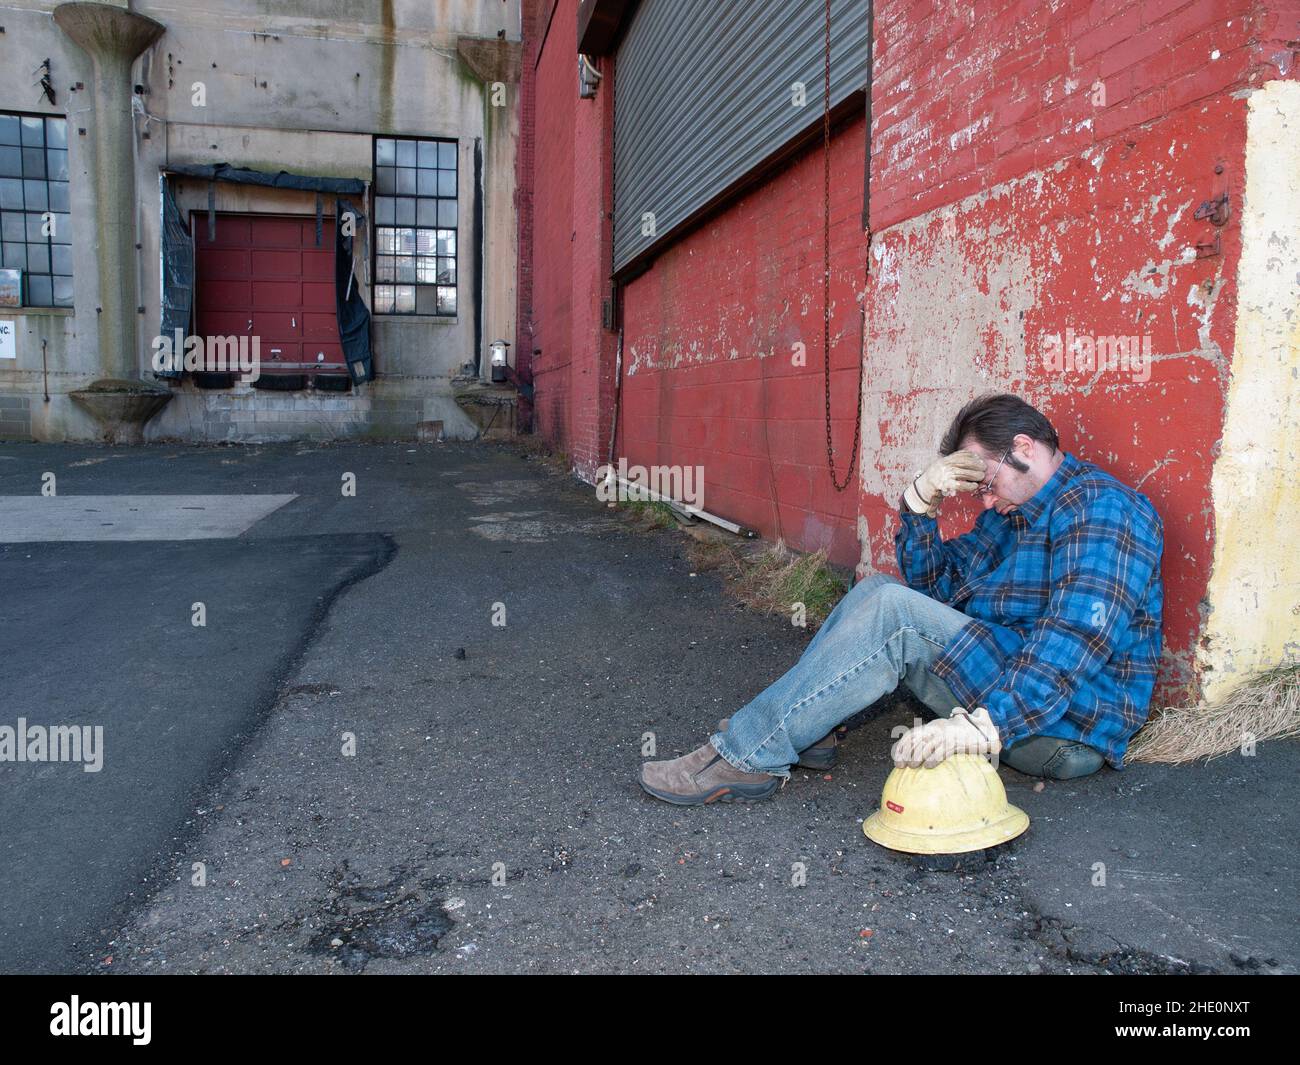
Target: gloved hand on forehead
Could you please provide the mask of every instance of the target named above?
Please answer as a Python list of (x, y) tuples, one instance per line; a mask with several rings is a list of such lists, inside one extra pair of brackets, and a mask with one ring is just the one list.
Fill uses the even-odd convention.
[(961, 492), (973, 492), (986, 477), (985, 461), (971, 451), (959, 450), (947, 456), (942, 456), (916, 477), (904, 492), (904, 502), (915, 513), (934, 517), (943, 498)]
[(955, 708), (949, 718), (941, 718), (910, 729), (898, 740), (891, 753), (895, 765), (932, 768), (958, 752), (986, 755), (996, 754), (1001, 748), (1000, 736), (986, 709), (981, 707), (970, 713), (961, 708)]

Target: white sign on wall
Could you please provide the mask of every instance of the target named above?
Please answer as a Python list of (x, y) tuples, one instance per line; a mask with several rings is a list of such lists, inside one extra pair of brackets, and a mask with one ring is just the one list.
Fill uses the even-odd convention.
[(11, 320), (0, 320), (0, 359), (16, 359), (16, 344), (15, 323)]

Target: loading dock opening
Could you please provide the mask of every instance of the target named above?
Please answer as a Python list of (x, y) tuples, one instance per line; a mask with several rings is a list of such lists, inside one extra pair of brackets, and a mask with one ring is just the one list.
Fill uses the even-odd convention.
[(320, 245), (316, 244), (316, 218), (309, 216), (217, 213), (215, 233), (210, 236), (205, 212), (190, 214), (195, 250), (195, 329), (200, 336), (258, 337), (262, 374), (346, 374), (345, 358), (339, 337), (335, 295), (334, 217), (322, 218)]

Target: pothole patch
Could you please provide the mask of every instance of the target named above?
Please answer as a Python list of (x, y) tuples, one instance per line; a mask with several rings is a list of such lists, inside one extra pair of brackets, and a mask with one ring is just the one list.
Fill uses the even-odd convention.
[[(441, 938), (456, 926), (440, 900), (425, 900), (414, 894), (407, 894), (397, 899), (353, 911), (329, 923), (311, 939), (307, 947), (311, 953), (337, 957), (348, 970), (360, 971), (374, 958), (403, 959), (432, 955), (438, 948)], [(386, 889), (361, 889), (349, 893), (350, 901), (357, 902), (386, 897)]]

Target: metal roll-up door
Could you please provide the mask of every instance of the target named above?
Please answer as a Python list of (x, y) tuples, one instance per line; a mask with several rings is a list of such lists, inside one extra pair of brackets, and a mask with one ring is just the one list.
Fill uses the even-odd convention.
[[(673, 230), (798, 136), (820, 123), (823, 108), (825, 9), (822, 0), (641, 0), (617, 51), (615, 68), (614, 177), (614, 267), (617, 272), (672, 235)], [(865, 86), (867, 61), (867, 0), (832, 0), (831, 107)], [(792, 84), (803, 82), (807, 99), (802, 107), (793, 105)], [(653, 215), (653, 234), (642, 232), (646, 212)]]

